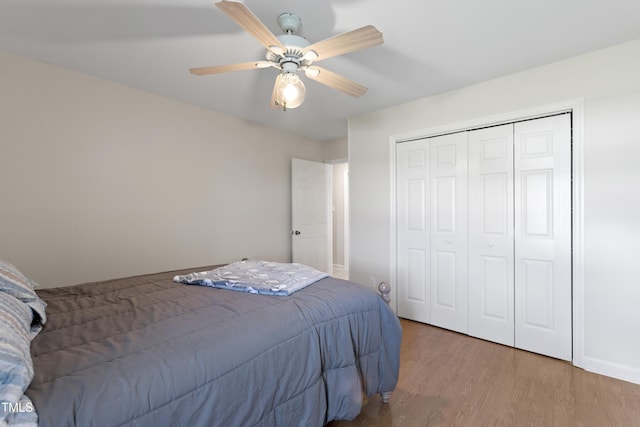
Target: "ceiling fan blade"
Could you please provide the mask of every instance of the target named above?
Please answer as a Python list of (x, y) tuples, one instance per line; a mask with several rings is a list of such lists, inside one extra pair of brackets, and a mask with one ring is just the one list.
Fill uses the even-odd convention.
[(321, 67), (314, 66), (307, 69), (306, 76), (311, 79), (323, 84), (333, 89), (340, 91), (353, 97), (359, 97), (365, 94), (368, 89), (364, 86), (350, 80), (338, 74)]
[(223, 73), (227, 72), (245, 70), (249, 69), (264, 68), (268, 67), (272, 65), (269, 61), (254, 61), (252, 62), (241, 63), (235, 64), (218, 66), (214, 66), (193, 68), (189, 69), (191, 73), (197, 75), (205, 75)]
[(237, 2), (223, 0), (216, 3), (216, 6), (226, 14), (242, 28), (258, 40), (258, 42), (268, 49), (272, 46), (278, 46), (285, 50), (284, 46), (276, 37), (244, 4)]
[(362, 49), (382, 44), (384, 40), (381, 32), (377, 30), (374, 26), (368, 25), (355, 30), (349, 31), (315, 43), (308, 46), (304, 49), (304, 53), (311, 51), (317, 52), (318, 57), (316, 61), (348, 53)]

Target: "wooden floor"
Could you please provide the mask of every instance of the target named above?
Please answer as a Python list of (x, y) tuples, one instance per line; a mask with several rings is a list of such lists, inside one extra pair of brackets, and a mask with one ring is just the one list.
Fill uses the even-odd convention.
[(625, 427), (640, 426), (640, 386), (584, 371), (565, 362), (492, 343), (412, 321), (402, 320), (403, 336), (399, 384), (388, 405), (382, 404), (378, 395), (367, 400), (360, 416), (351, 422), (330, 422), (329, 427), (364, 426), (368, 427), (395, 426), (590, 426), (598, 427), (617, 426)]

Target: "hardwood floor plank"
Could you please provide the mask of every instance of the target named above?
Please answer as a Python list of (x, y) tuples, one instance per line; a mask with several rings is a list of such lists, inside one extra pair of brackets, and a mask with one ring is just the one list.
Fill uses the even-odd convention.
[(388, 405), (383, 404), (378, 395), (366, 400), (361, 414), (354, 421), (340, 421), (329, 423), (329, 427), (361, 427), (468, 426), (538, 426), (623, 427), (640, 426), (640, 385), (634, 384), (587, 372), (566, 362), (489, 342), (435, 327), (402, 319), (403, 335), (399, 384)]

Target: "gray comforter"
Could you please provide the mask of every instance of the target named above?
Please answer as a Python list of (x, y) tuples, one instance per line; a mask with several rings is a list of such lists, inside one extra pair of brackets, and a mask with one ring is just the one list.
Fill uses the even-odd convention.
[(32, 343), (35, 376), (27, 392), (39, 414), (41, 426), (275, 426), (320, 426), (333, 419), (351, 419), (360, 412), (363, 392), (368, 395), (394, 390), (398, 375), (401, 331), (398, 319), (378, 295), (358, 284), (328, 277), (290, 296), (266, 296), (172, 283), (173, 274), (185, 272), (165, 273), (63, 288), (39, 290), (38, 294), (48, 303), (48, 323)]

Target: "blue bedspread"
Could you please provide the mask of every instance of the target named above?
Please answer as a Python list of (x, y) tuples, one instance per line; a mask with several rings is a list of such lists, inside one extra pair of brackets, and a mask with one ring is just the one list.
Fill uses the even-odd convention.
[(196, 272), (185, 275), (178, 275), (173, 278), (174, 282), (195, 285), (199, 285), (265, 295), (286, 296), (322, 279), (329, 276), (327, 273), (319, 271), (307, 265), (295, 263), (282, 263), (254, 260), (246, 260), (233, 263), (210, 271)]
[(354, 418), (361, 410), (363, 397), (394, 390), (398, 378), (401, 332), (399, 320), (384, 301), (373, 291), (356, 283), (328, 277), (287, 297), (250, 295), (198, 286), (186, 286), (172, 281), (172, 276), (216, 268), (212, 267), (148, 275), (69, 287), (44, 289), (37, 293), (48, 303), (48, 324), (33, 341), (31, 349), (36, 374), (27, 392), (39, 414), (39, 427), (82, 426), (128, 426), (145, 427), (168, 426), (210, 427), (321, 427), (333, 420)]

